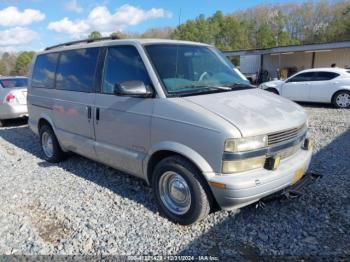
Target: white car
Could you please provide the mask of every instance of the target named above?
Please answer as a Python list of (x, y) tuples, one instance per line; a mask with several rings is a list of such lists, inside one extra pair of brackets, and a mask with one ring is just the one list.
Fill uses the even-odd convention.
[(306, 102), (332, 103), (337, 108), (350, 108), (350, 69), (334, 68), (318, 68), (316, 69), (310, 69), (301, 71), (283, 81), (279, 80), (262, 83), (259, 87), (295, 101)]
[(0, 77), (0, 126), (2, 126), (4, 120), (23, 117), (28, 116), (27, 101), (27, 91), (28, 79), (25, 77)]

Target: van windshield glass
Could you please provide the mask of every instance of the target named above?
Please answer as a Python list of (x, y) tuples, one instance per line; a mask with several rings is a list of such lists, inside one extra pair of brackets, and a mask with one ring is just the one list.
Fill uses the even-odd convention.
[(0, 83), (3, 88), (7, 88), (22, 87), (26, 87), (28, 84), (28, 80), (25, 78), (18, 78), (16, 79), (4, 79), (0, 80)]
[(239, 88), (250, 88), (249, 82), (236, 73), (232, 64), (226, 57), (214, 48), (206, 46), (178, 44), (156, 44), (154, 45), (147, 45), (145, 48), (168, 94), (177, 96), (186, 95), (192, 95), (201, 93), (205, 93), (229, 91)]

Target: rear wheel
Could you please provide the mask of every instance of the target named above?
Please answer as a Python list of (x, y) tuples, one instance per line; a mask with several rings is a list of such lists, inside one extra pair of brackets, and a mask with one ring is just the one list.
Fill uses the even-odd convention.
[(345, 91), (340, 91), (336, 93), (333, 97), (332, 101), (333, 105), (337, 108), (350, 108), (350, 91), (347, 91), (343, 90)]
[(160, 210), (167, 218), (176, 223), (187, 225), (194, 223), (206, 217), (210, 211), (210, 202), (209, 197), (206, 191), (205, 183), (201, 177), (197, 168), (190, 162), (179, 156), (172, 156), (162, 160), (156, 167), (153, 173), (152, 182), (153, 191)]
[(56, 163), (61, 161), (65, 159), (66, 155), (62, 150), (59, 144), (56, 136), (53, 131), (51, 127), (47, 125), (43, 125), (40, 129), (39, 134), (40, 132), (40, 140), (42, 151), (43, 151), (45, 160), (52, 163)]

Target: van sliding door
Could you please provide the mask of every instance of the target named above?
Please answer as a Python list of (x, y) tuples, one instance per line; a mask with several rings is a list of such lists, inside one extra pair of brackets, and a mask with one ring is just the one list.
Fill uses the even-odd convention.
[(58, 137), (63, 146), (69, 150), (91, 158), (95, 158), (94, 145), (93, 118), (93, 108), (95, 96), (94, 87), (95, 79), (95, 72), (98, 59), (99, 48), (87, 48), (65, 51), (61, 52), (56, 72), (56, 94), (54, 102), (54, 120)]

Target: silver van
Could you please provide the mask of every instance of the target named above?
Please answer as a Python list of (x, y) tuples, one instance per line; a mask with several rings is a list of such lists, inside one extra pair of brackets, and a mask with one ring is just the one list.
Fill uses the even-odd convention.
[(290, 186), (298, 181), (308, 168), (312, 153), (307, 134), (307, 115), (300, 106), (284, 98), (248, 85), (228, 60), (215, 48), (205, 44), (181, 41), (159, 40), (107, 40), (74, 42), (51, 47), (36, 55), (32, 66), (28, 92), (29, 126), (40, 138), (43, 155), (47, 161), (55, 163), (63, 160), (69, 151), (74, 152), (144, 179), (152, 186), (160, 211), (172, 221), (182, 224), (190, 224), (202, 219), (217, 207), (228, 210), (240, 208), (255, 202), (266, 196)]

